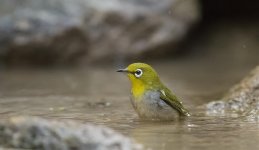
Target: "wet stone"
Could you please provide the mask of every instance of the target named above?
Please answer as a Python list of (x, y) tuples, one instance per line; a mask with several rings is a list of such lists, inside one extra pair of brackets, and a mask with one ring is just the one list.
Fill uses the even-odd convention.
[(141, 150), (142, 146), (133, 142), (131, 139), (124, 136), (110, 129), (105, 127), (97, 126), (90, 124), (80, 124), (73, 122), (67, 122), (49, 121), (44, 119), (33, 117), (15, 117), (0, 123), (0, 147), (6, 148), (29, 149), (56, 150), (68, 150), (72, 149), (77, 150)]
[(239, 83), (230, 89), (230, 91), (219, 101), (215, 101), (211, 102), (206, 105), (207, 110), (207, 114), (212, 115), (219, 115), (225, 114), (223, 115), (234, 114), (238, 114), (240, 115), (258, 118), (259, 114), (259, 66), (257, 66), (254, 70), (250, 72), (250, 74), (246, 77)]
[(162, 0), (158, 1), (154, 0), (93, 0), (25, 0), (21, 1), (13, 0), (0, 0), (0, 63), (7, 65), (19, 65), (23, 64), (28, 65), (32, 64), (37, 65), (68, 64), (83, 62), (92, 62), (108, 60), (112, 60), (116, 61), (126, 58), (133, 58), (137, 56), (144, 56), (146, 53), (150, 55), (155, 56), (165, 50), (175, 51), (174, 47), (182, 41), (189, 31), (200, 19), (200, 9), (198, 0), (190, 0), (186, 1), (178, 0)]

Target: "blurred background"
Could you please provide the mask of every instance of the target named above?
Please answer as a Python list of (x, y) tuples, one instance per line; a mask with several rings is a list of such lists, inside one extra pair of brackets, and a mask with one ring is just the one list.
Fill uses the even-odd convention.
[(115, 97), (128, 96), (130, 87), (125, 77), (114, 72), (119, 68), (123, 68), (133, 62), (147, 62), (157, 69), (163, 81), (190, 105), (199, 105), (211, 100), (220, 98), (227, 90), (231, 86), (238, 81), (259, 63), (259, 23), (258, 19), (259, 11), (259, 2), (253, 2), (214, 0), (210, 1), (199, 0), (100, 0), (3, 0), (0, 3), (0, 58), (1, 78), (0, 93), (2, 97), (39, 96), (53, 95), (66, 96), (70, 95), (88, 97), (92, 95), (99, 97), (94, 99), (104, 99), (108, 96)]
[(0, 6), (0, 63), (2, 68), (27, 66), (40, 68), (44, 67), (80, 65), (111, 64), (119, 65), (128, 62), (168, 59), (167, 60), (183, 59), (188, 56), (192, 55), (196, 55), (203, 59), (208, 58), (212, 61), (222, 62), (219, 59), (224, 59), (224, 61), (240, 61), (245, 64), (249, 61), (255, 63), (251, 59), (258, 62), (257, 50), (258, 42), (258, 21), (257, 17), (259, 12), (257, 2), (244, 3), (240, 1), (228, 0), (230, 1), (218, 0), (207, 1), (205, 0), (163, 0), (159, 1), (153, 0), (98, 0), (25, 0), (21, 1), (17, 0), (2, 0)]

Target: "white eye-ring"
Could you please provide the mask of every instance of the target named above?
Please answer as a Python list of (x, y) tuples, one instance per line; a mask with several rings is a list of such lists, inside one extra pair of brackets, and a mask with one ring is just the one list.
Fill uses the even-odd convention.
[(137, 69), (134, 74), (136, 78), (137, 77), (138, 78), (142, 76), (143, 72), (141, 69)]

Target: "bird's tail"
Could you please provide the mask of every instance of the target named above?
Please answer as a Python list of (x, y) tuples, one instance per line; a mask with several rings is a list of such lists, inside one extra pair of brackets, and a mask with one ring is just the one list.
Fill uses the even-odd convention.
[(187, 109), (183, 108), (181, 109), (182, 115), (189, 117), (190, 115), (191, 117), (191, 115)]

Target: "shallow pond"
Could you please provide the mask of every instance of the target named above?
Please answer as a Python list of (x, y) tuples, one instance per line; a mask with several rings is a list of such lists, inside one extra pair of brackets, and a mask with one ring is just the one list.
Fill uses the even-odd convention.
[[(11, 116), (24, 115), (40, 116), (45, 118), (59, 120), (72, 120), (84, 123), (88, 122), (108, 126), (120, 132), (133, 138), (138, 142), (154, 150), (167, 150), (176, 149), (180, 150), (193, 149), (227, 149), (231, 150), (252, 149), (259, 149), (259, 127), (258, 122), (241, 117), (232, 118), (226, 117), (211, 117), (205, 115), (203, 110), (196, 109), (197, 107), (209, 101), (218, 99), (235, 83), (239, 81), (242, 77), (254, 67), (256, 63), (252, 60), (247, 63), (237, 61), (225, 61), (221, 65), (210, 59), (200, 59), (200, 57), (190, 57), (194, 59), (167, 60), (158, 62), (150, 62), (154, 67), (158, 71), (163, 82), (180, 97), (188, 109), (192, 112), (193, 116), (185, 120), (170, 122), (160, 122), (140, 121), (130, 105), (129, 96), (130, 86), (126, 76), (115, 72), (118, 66), (94, 67), (84, 67), (75, 69), (21, 70), (1, 70), (0, 77), (0, 118), (5, 119)], [(237, 64), (240, 62), (242, 65)]]

